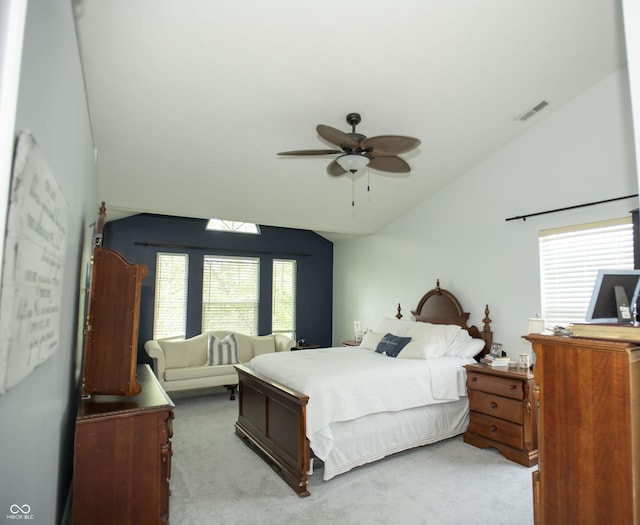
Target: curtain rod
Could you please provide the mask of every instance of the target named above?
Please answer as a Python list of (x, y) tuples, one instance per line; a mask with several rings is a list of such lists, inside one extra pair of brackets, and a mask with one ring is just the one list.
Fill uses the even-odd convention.
[(638, 193), (635, 194), (593, 202), (577, 205), (560, 208), (518, 216), (512, 217), (505, 219), (507, 221), (517, 220), (521, 220), (526, 221), (527, 218), (530, 217), (553, 213), (579, 208), (591, 206), (615, 201), (638, 197)]
[(133, 245), (177, 249), (206, 250), (214, 252), (222, 252), (250, 254), (275, 255), (297, 256), (304, 257), (312, 255), (309, 253), (292, 252), (280, 251), (252, 250), (240, 249), (233, 249), (205, 246), (187, 245), (164, 243), (157, 243), (136, 241)]

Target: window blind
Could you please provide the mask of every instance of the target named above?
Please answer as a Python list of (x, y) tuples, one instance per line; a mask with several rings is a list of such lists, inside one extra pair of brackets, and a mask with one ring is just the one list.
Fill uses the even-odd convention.
[(272, 265), (272, 332), (285, 334), (295, 340), (296, 320), (296, 261), (292, 260), (274, 259)]
[(157, 339), (179, 337), (185, 338), (186, 326), (187, 296), (188, 290), (188, 254), (162, 253), (158, 252), (156, 258), (156, 269), (153, 338)]
[(539, 243), (542, 313), (546, 326), (565, 325), (575, 322), (584, 322), (598, 270), (603, 269), (634, 269), (633, 244), (633, 229), (631, 218), (620, 219), (539, 232)]
[(235, 331), (249, 335), (257, 335), (258, 323), (259, 279), (259, 258), (225, 257), (205, 255), (203, 262), (203, 291), (202, 324), (202, 331), (221, 329)]

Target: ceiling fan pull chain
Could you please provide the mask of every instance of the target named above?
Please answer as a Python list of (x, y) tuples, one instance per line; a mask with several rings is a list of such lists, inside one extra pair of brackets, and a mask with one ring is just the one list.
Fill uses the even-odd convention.
[(367, 167), (367, 190), (369, 193), (370, 189), (370, 171)]
[(352, 173), (352, 207), (356, 206), (355, 205), (355, 176), (354, 172), (350, 172)]

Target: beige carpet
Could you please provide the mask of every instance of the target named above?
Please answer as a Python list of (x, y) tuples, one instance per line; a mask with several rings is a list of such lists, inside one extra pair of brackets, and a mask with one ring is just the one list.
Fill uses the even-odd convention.
[(309, 481), (310, 497), (301, 498), (259, 457), (235, 435), (233, 425), (237, 416), (237, 401), (229, 401), (225, 389), (211, 389), (206, 391), (172, 394), (176, 406), (174, 426), (170, 511), (171, 525), (232, 525), (236, 524), (265, 525), (288, 523), (321, 525), (326, 524), (386, 524), (465, 525), (516, 525), (533, 523), (531, 473), (535, 468), (526, 468), (505, 459), (494, 449), (481, 450), (464, 443), (461, 436), (392, 456), (378, 462), (356, 469), (325, 482), (318, 470)]

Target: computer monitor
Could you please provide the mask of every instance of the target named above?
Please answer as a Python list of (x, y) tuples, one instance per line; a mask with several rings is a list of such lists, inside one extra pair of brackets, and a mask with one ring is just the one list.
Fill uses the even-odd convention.
[(633, 323), (637, 320), (633, 318), (640, 289), (640, 270), (600, 270), (597, 276), (586, 318), (586, 322), (603, 323)]

